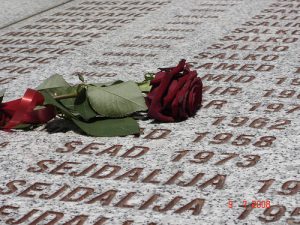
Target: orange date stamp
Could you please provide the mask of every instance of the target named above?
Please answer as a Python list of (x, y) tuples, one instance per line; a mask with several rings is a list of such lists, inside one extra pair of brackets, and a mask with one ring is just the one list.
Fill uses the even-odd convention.
[[(243, 207), (247, 208), (247, 206), (251, 206), (253, 208), (270, 208), (271, 206), (271, 201), (269, 200), (253, 200), (248, 203), (248, 201), (244, 200), (243, 199), (243, 203), (242, 205), (238, 204), (239, 206), (243, 206)], [(237, 203), (230, 199), (228, 199), (228, 208), (233, 208), (235, 203)]]

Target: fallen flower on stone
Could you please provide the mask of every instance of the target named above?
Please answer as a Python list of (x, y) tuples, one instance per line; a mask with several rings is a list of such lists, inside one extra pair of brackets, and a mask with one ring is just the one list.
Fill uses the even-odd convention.
[(201, 105), (202, 99), (202, 81), (197, 75), (197, 71), (191, 71), (188, 64), (186, 64), (185, 60), (181, 60), (177, 66), (172, 68), (160, 68), (161, 71), (156, 74), (154, 78), (151, 82), (152, 87), (150, 91), (147, 96), (146, 101), (148, 108), (148, 116), (162, 122), (168, 122), (181, 121), (186, 119), (189, 117), (194, 115)]
[(123, 136), (133, 134), (139, 134), (140, 130), (136, 119), (136, 114), (143, 112), (147, 112), (148, 117), (160, 122), (173, 122), (182, 121), (194, 115), (201, 105), (202, 99), (202, 83), (195, 70), (193, 72), (183, 58), (176, 67), (162, 68), (155, 74), (146, 74), (144, 81), (137, 83), (130, 81), (125, 82), (120, 80), (108, 83), (102, 83), (86, 84), (81, 76), (79, 77), (82, 83), (73, 86), (67, 83), (61, 75), (54, 75), (47, 79), (34, 90), (28, 88), (22, 98), (1, 104), (4, 94), (0, 92), (0, 129), (8, 131), (11, 129), (22, 128), (30, 128), (34, 125), (42, 124), (46, 123), (57, 115), (71, 121), (85, 133), (92, 136)]
[(54, 118), (56, 114), (54, 106), (50, 105), (45, 105), (39, 109), (34, 109), (38, 106), (42, 106), (44, 101), (43, 95), (37, 91), (32, 89), (27, 89), (27, 90), (22, 98), (5, 103), (1, 103), (1, 96), (0, 103), (0, 128), (8, 131), (12, 128), (15, 128), (21, 125), (30, 124), (40, 124), (45, 123)]

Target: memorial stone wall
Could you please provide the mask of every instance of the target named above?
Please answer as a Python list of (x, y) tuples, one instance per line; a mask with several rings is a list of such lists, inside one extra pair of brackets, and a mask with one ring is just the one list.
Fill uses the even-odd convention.
[(32, 131), (0, 132), (0, 224), (57, 225), (128, 225), (143, 224), (147, 225), (240, 224), (300, 224), (300, 154), (300, 0), (142, 0), (75, 0), (57, 2), (53, 5), (10, 21), (0, 19), (0, 89), (6, 88), (6, 100), (18, 98), (29, 88), (34, 88), (43, 80), (54, 74), (60, 74), (71, 83), (78, 83), (78, 75), (82, 75), (89, 82), (104, 82), (118, 79), (141, 81), (146, 72), (156, 72), (159, 67), (174, 66), (184, 57), (198, 73), (204, 83), (202, 107), (195, 116), (179, 123), (155, 123), (151, 120), (139, 121), (142, 135), (111, 138), (88, 137), (68, 128), (60, 121), (53, 121)]

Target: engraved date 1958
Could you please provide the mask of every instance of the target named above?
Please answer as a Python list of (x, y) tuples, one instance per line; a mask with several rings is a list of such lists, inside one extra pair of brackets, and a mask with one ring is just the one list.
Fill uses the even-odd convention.
[(192, 142), (199, 142), (205, 139), (205, 138), (209, 138), (209, 144), (219, 145), (220, 144), (230, 144), (236, 146), (243, 146), (252, 145), (259, 148), (268, 147), (272, 146), (273, 142), (277, 139), (273, 136), (268, 136), (254, 137), (257, 135), (247, 134), (235, 135), (231, 133), (221, 133), (211, 136), (211, 132), (201, 132), (203, 133), (196, 132), (197, 136), (195, 140)]

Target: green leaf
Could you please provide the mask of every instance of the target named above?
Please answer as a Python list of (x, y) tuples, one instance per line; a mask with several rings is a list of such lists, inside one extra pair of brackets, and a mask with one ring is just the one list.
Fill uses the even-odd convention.
[(143, 92), (150, 92), (150, 91), (152, 87), (152, 85), (150, 85), (150, 82), (152, 81), (143, 81), (145, 82), (138, 83), (138, 85), (139, 89)]
[(74, 97), (75, 98), (70, 98), (66, 99), (58, 100), (63, 106), (67, 108), (74, 114), (78, 115), (78, 113), (76, 109), (75, 108), (75, 102), (76, 98)]
[(144, 75), (145, 82), (146, 81), (150, 80), (148, 81), (150, 81), (154, 79), (155, 75), (155, 73), (149, 73), (151, 72), (147, 73)]
[(86, 89), (84, 88), (82, 89), (81, 89), (78, 95), (75, 100), (75, 103), (74, 108), (80, 115), (84, 120), (88, 120), (97, 116), (98, 115), (91, 107), (86, 94)]
[(119, 84), (125, 82), (121, 80), (116, 80), (114, 81), (102, 83), (96, 83), (90, 85), (92, 86), (106, 87), (109, 86)]
[(50, 88), (65, 87), (65, 86), (68, 87), (70, 86), (61, 75), (55, 74), (43, 81), (36, 89), (37, 90), (41, 90)]
[(2, 89), (1, 91), (0, 89), (0, 104), (2, 102), (6, 89)]
[(146, 73), (144, 76), (144, 81), (137, 83), (139, 87), (142, 92), (150, 92), (150, 91), (152, 87), (153, 86), (149, 83), (154, 79), (155, 75), (154, 73)]
[(87, 90), (87, 94), (90, 103), (93, 109), (99, 114), (103, 116), (110, 117), (123, 117), (138, 111), (143, 111), (148, 110), (142, 93), (136, 83), (129, 81), (106, 87), (89, 86)]
[(70, 110), (57, 100), (56, 100), (48, 89), (44, 90), (39, 92), (44, 96), (45, 102), (44, 100), (44, 104), (49, 104), (53, 105), (58, 108), (58, 109), (62, 111), (61, 112), (70, 117), (74, 117), (74, 116)]
[(34, 126), (31, 124), (20, 124), (16, 126), (12, 129), (18, 129), (29, 130)]
[(80, 81), (84, 82), (84, 77), (80, 74), (78, 74), (78, 77)]
[(77, 86), (70, 86), (66, 87), (66, 86), (64, 87), (50, 88), (42, 90), (39, 90), (39, 92), (46, 92), (50, 94), (54, 97), (63, 96), (67, 96), (69, 98), (70, 96), (75, 98), (77, 96), (77, 92), (78, 88)]
[[(70, 86), (68, 87), (51, 88), (42, 90), (39, 91), (43, 94), (46, 93), (51, 96), (52, 98), (51, 97), (50, 101), (53, 102), (53, 100), (58, 102), (70, 110), (75, 111), (74, 107), (75, 103), (75, 100), (77, 95), (77, 91), (78, 87), (76, 86)], [(54, 98), (59, 96), (64, 96), (68, 98), (58, 100)], [(48, 98), (45, 98), (44, 104), (50, 104), (52, 103), (48, 102), (49, 97), (48, 95)]]
[(130, 117), (126, 117), (128, 118), (116, 119), (110, 119), (98, 120), (94, 122), (84, 122), (77, 119), (72, 119), (73, 122), (88, 135), (100, 137), (106, 137), (123, 136), (133, 134), (138, 134), (140, 131), (139, 126), (136, 120), (135, 120)]

